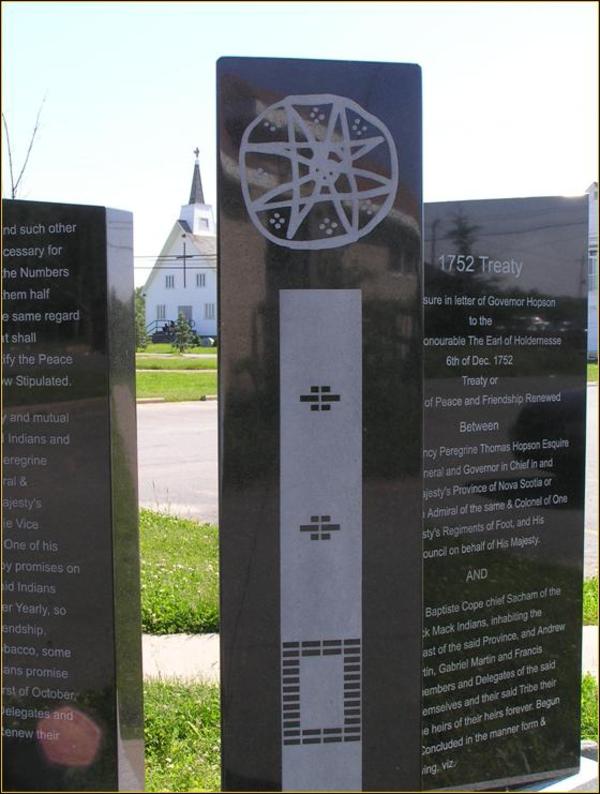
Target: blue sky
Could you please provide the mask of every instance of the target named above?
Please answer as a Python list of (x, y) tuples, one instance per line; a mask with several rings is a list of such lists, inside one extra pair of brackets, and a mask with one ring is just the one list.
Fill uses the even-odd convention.
[[(2, 2), (2, 100), (17, 165), (22, 161), (40, 102), (45, 98), (40, 129), (19, 198), (105, 205), (133, 211), (135, 228), (136, 283), (142, 283), (151, 260), (140, 258), (157, 254), (189, 192), (195, 147), (199, 145), (205, 196), (215, 202), (215, 60), (224, 55), (321, 58), (420, 63), (423, 70), (424, 147), (424, 193), (426, 201), (534, 195), (580, 194), (597, 177), (598, 123), (598, 5), (593, 2), (484, 3), (426, 2), (266, 2), (109, 3), (13, 2)], [(9, 180), (5, 164), (2, 175), (3, 196), (8, 195)]]

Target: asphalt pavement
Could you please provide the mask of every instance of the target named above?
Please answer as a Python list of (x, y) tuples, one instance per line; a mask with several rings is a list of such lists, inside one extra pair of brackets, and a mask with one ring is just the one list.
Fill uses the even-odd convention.
[[(217, 523), (218, 519), (218, 410), (216, 401), (137, 404), (138, 426), (139, 500), (142, 506), (186, 518)], [(585, 576), (598, 574), (598, 385), (588, 385), (587, 394), (586, 501), (585, 506)]]
[(138, 426), (138, 451), (139, 501), (141, 506), (180, 517), (215, 523), (218, 518), (218, 481), (217, 458), (218, 442), (216, 401), (194, 402), (137, 404)]

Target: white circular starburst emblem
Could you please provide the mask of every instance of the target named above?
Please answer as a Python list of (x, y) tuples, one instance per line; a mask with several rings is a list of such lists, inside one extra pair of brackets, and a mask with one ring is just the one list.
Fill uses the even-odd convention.
[(395, 145), (390, 133), (382, 122), (350, 99), (328, 94), (290, 96), (264, 110), (244, 131), (240, 151), (240, 166), (242, 190), (247, 210), (254, 225), (268, 239), (281, 246), (294, 249), (319, 249), (339, 247), (355, 241), (368, 233), (387, 216), (395, 198), (398, 181), (398, 167)]

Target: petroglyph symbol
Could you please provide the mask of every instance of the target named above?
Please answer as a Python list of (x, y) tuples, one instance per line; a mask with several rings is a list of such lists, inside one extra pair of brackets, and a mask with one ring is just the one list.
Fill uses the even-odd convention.
[(300, 402), (311, 403), (310, 407), (311, 411), (331, 411), (331, 403), (340, 401), (340, 395), (331, 393), (331, 386), (320, 386), (316, 385), (310, 387), (310, 393), (299, 396)]
[(310, 518), (311, 524), (300, 525), (299, 530), (303, 533), (309, 533), (311, 540), (330, 540), (332, 532), (336, 532), (340, 531), (340, 524), (331, 523), (331, 515), (312, 515)]
[(240, 166), (242, 189), (247, 210), (254, 225), (265, 237), (281, 246), (294, 249), (324, 249), (346, 245), (367, 234), (387, 216), (395, 198), (398, 182), (397, 154), (391, 134), (383, 123), (352, 100), (330, 94), (290, 96), (264, 110), (244, 131), (240, 151)]

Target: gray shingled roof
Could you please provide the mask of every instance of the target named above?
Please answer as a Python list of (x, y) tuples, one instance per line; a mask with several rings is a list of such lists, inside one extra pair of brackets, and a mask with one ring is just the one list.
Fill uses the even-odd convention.
[[(199, 253), (210, 255), (216, 253), (216, 235), (199, 235), (189, 234), (194, 243)], [(183, 231), (189, 232), (189, 226), (186, 221), (178, 220), (177, 222)]]

